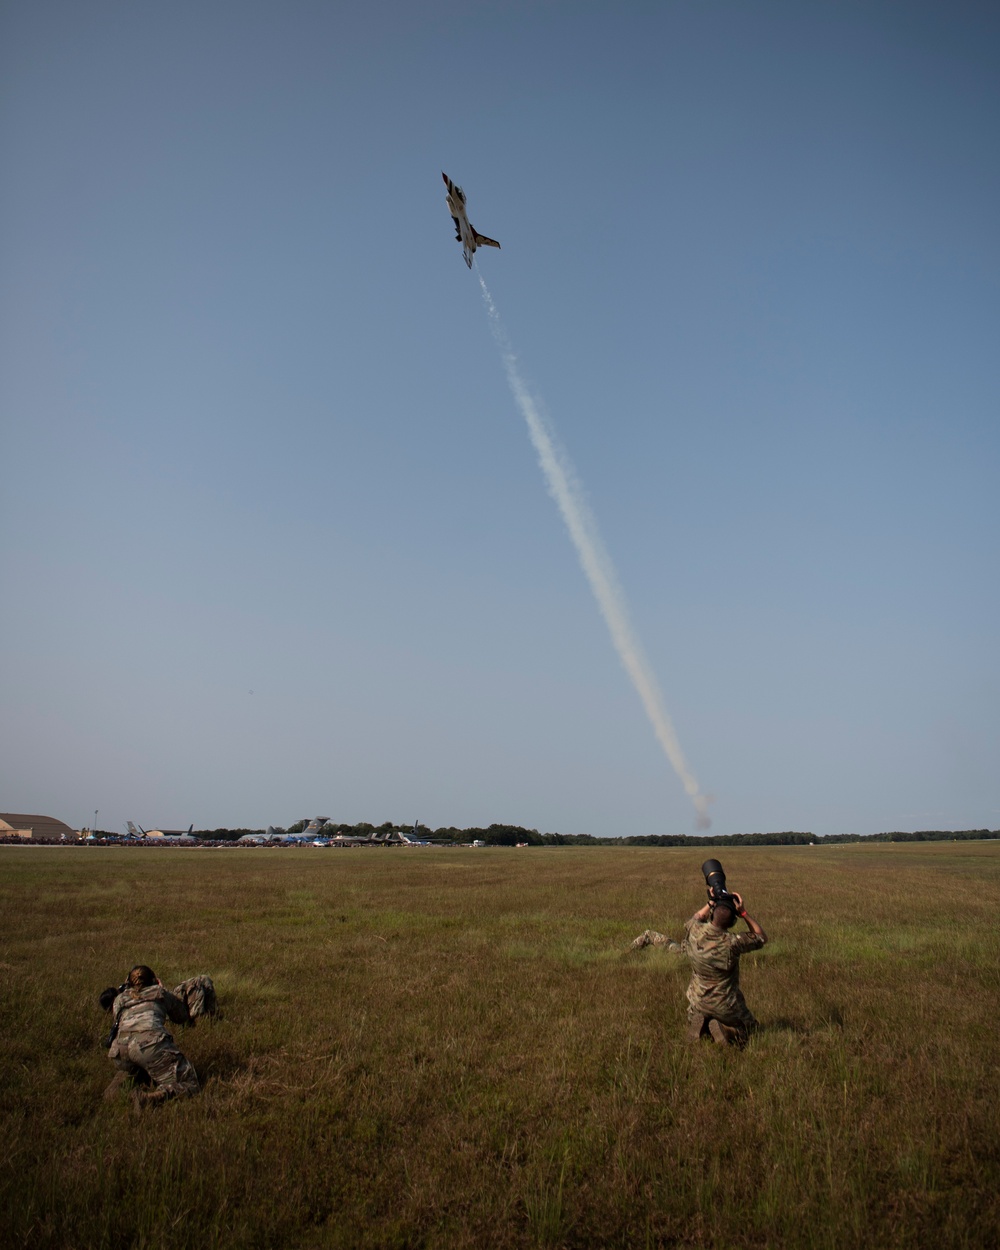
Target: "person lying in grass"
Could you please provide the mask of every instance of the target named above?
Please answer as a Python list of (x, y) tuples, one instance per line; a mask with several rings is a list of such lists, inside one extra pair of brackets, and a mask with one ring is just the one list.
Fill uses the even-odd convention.
[(130, 971), (123, 986), (103, 990), (99, 1000), (102, 1007), (113, 1015), (108, 1054), (118, 1071), (104, 1093), (105, 1100), (112, 1100), (129, 1079), (138, 1084), (133, 1096), (138, 1106), (154, 1104), (176, 1097), (188, 1097), (198, 1093), (200, 1086), (194, 1067), (176, 1046), (166, 1027), (167, 1019), (177, 1023), (192, 1024), (197, 1016), (216, 1013), (215, 991), (210, 978), (201, 976), (185, 981), (172, 992), (166, 989), (152, 970), (144, 965), (136, 965)]

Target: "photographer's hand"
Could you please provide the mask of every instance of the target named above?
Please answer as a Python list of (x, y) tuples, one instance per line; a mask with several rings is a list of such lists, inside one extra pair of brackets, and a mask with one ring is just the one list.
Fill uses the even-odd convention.
[(753, 934), (761, 939), (765, 944), (767, 941), (767, 936), (762, 928), (748, 913), (745, 907), (741, 896), (734, 894), (734, 898), (738, 899), (739, 907), (738, 914), (747, 924)]

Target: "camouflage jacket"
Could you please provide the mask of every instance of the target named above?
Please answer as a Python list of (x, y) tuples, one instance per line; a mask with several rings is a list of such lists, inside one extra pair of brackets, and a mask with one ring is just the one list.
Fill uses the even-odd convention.
[(188, 1012), (184, 1002), (159, 984), (141, 989), (126, 988), (115, 1000), (113, 1007), (113, 1020), (118, 1035), (141, 1033), (164, 1033), (167, 1018), (177, 1023), (188, 1023)]
[(709, 921), (700, 921), (696, 915), (685, 923), (685, 937), (680, 947), (689, 958), (692, 974), (686, 995), (691, 1007), (704, 1014), (721, 1018), (742, 1016), (747, 1009), (739, 986), (739, 959), (743, 953), (761, 948), (764, 941), (750, 931), (738, 934), (718, 929)]

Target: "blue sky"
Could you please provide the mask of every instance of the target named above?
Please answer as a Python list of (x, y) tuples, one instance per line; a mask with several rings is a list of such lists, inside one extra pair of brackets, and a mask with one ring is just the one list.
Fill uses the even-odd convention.
[(441, 169), (466, 187), (471, 221), (503, 244), (478, 260), (525, 376), (577, 468), (688, 761), (713, 801), (713, 832), (797, 829), (822, 833), (1000, 826), (998, 596), (1000, 22), (995, 5), (871, 3), (198, 3), (10, 3), (0, 13), (0, 468), (0, 574), (5, 593), (0, 658), (0, 806), (108, 828), (286, 824), (303, 816), (467, 826), (496, 821), (596, 835), (692, 832), (694, 814), (615, 655), (512, 400), (476, 279), (466, 271), (445, 209)]

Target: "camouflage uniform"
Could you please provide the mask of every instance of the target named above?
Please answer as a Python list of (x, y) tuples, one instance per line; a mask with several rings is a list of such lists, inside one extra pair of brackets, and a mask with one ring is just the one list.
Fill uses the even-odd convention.
[(167, 1018), (177, 1023), (189, 1022), (188, 1010), (183, 1000), (158, 984), (139, 989), (128, 987), (116, 998), (113, 1007), (113, 1019), (117, 1031), (108, 1053), (117, 1068), (124, 1074), (136, 1076), (146, 1072), (158, 1091), (167, 1096), (190, 1096), (196, 1094), (200, 1087), (194, 1067), (177, 1048), (165, 1025)]
[(679, 953), (683, 950), (681, 946), (667, 936), (656, 931), (648, 929), (631, 943), (631, 949), (640, 949), (650, 945), (657, 947), (665, 947), (673, 953)]
[(192, 1025), (197, 1018), (204, 1016), (215, 1016), (218, 1012), (217, 1000), (213, 982), (207, 975), (199, 975), (183, 982), (174, 988), (172, 993), (186, 1008), (189, 1020)]
[(685, 925), (685, 937), (680, 947), (690, 960), (692, 975), (687, 991), (689, 1025), (695, 1028), (700, 1017), (705, 1022), (715, 1020), (735, 1030), (738, 1041), (745, 1041), (750, 1032), (756, 1028), (757, 1022), (747, 1006), (739, 986), (739, 960), (742, 954), (762, 947), (765, 941), (752, 932), (734, 933), (716, 928), (709, 920), (700, 920), (696, 914)]

